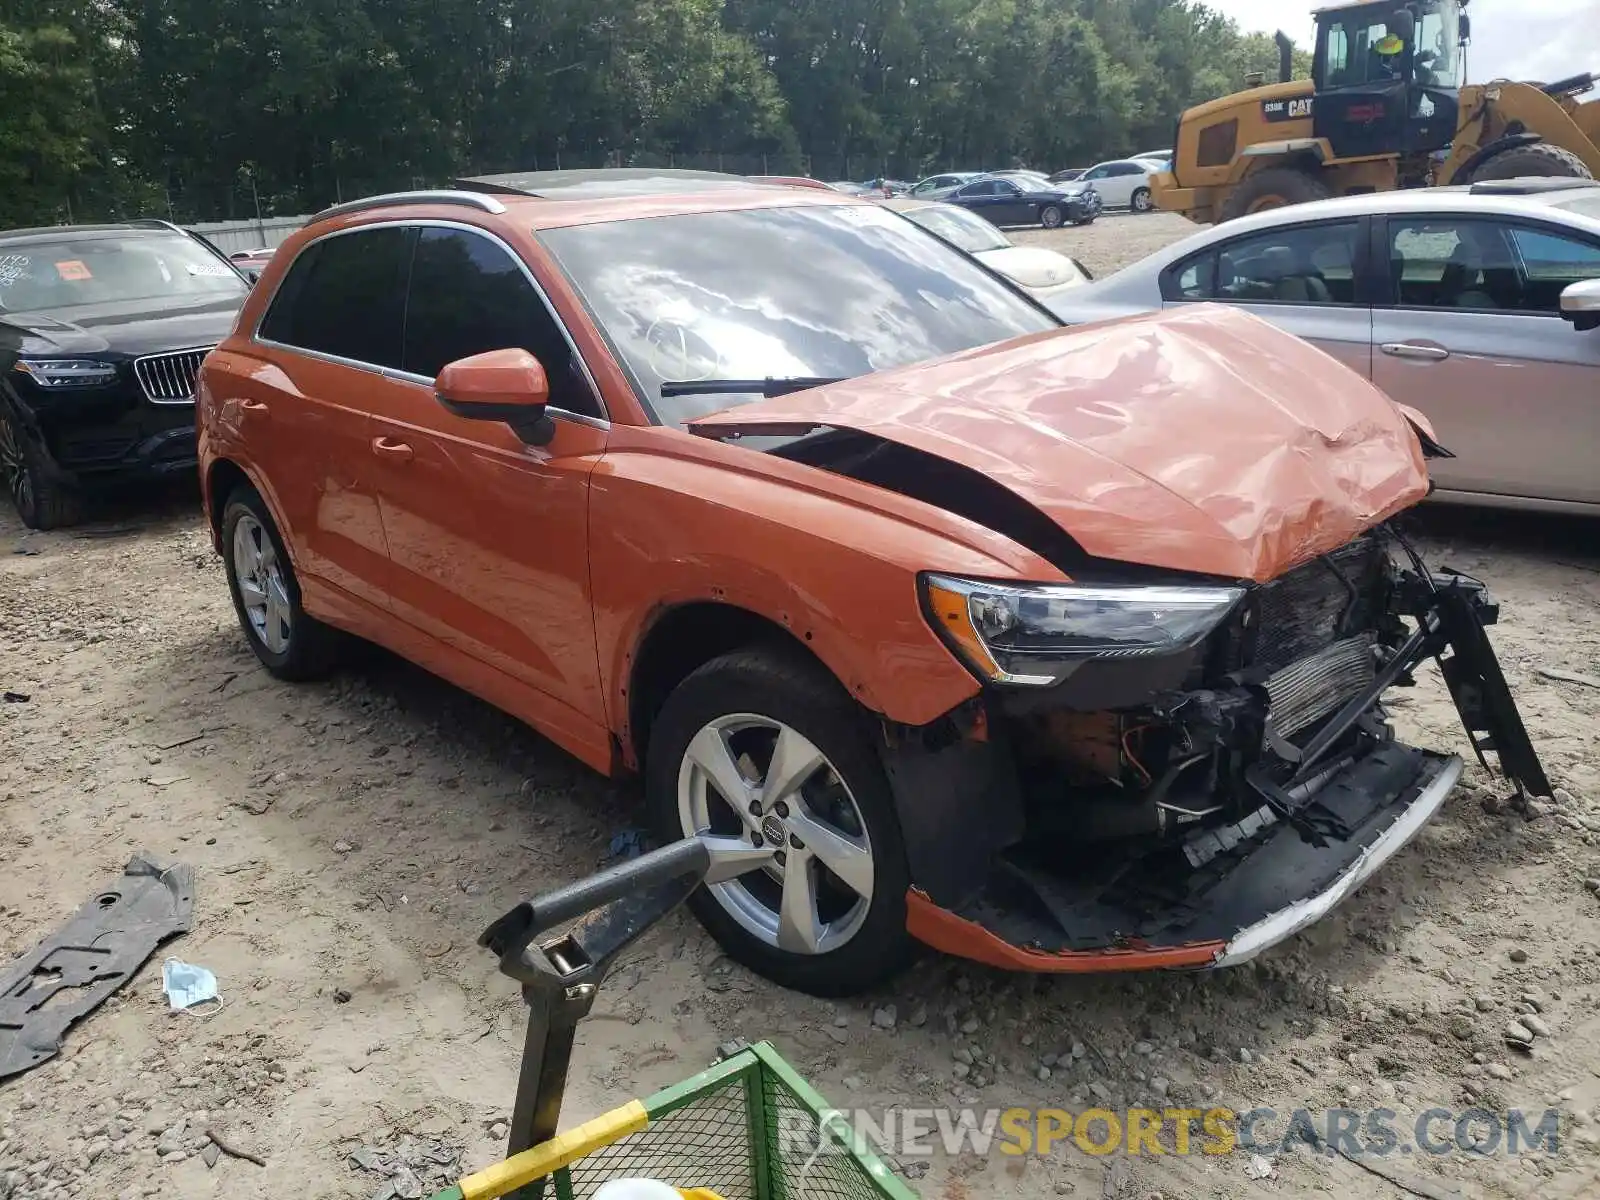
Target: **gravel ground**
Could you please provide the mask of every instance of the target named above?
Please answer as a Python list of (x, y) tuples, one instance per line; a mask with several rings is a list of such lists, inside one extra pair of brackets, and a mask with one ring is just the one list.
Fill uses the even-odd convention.
[[(160, 987), (160, 952), (43, 1067), (0, 1085), (0, 1197), (412, 1196), (451, 1170), (493, 1160), (514, 1091), (523, 1009), (474, 937), (517, 898), (586, 873), (639, 814), (633, 789), (602, 783), (518, 724), (415, 669), (376, 653), (326, 685), (286, 686), (258, 671), (236, 630), (221, 568), (188, 498), (146, 504), (79, 531), (32, 536), (0, 516), (0, 688), (29, 697), (0, 708), (0, 959), (25, 952), (143, 848), (197, 868), (195, 928), (165, 950), (217, 972), (224, 1004), (210, 1015), (168, 1012)], [(1401, 1144), (1426, 1109), (1561, 1112), (1558, 1153), (1395, 1153), (1366, 1167), (1303, 1147), (1279, 1154), (1095, 1156), (1062, 1142), (1047, 1157), (941, 1153), (908, 1168), (929, 1200), (992, 1196), (1595, 1196), (1600, 1189), (1594, 1120), (1600, 1116), (1600, 900), (1600, 747), (1600, 560), (1591, 523), (1432, 512), (1423, 523), (1428, 556), (1486, 577), (1504, 603), (1496, 641), (1559, 794), (1534, 820), (1506, 811), (1477, 766), (1424, 835), (1334, 916), (1256, 964), (1221, 974), (1036, 980), (930, 958), (884, 994), (836, 1005), (782, 992), (730, 965), (690, 920), (675, 918), (650, 936), (606, 986), (580, 1038), (565, 1114), (570, 1123), (696, 1072), (728, 1037), (769, 1038), (826, 1096), (875, 1109), (934, 1106), (1270, 1107), (1269, 1136), (1297, 1109), (1394, 1109)], [(1104, 271), (1186, 231), (1177, 217), (1107, 217), (1088, 229), (1036, 235)], [(1406, 736), (1459, 749), (1462, 734), (1436, 680), (1427, 677), (1397, 710)], [(210, 1132), (265, 1159), (265, 1167), (208, 1148)], [(1534, 1039), (1526, 1050), (1506, 1044), (1513, 1018)]]

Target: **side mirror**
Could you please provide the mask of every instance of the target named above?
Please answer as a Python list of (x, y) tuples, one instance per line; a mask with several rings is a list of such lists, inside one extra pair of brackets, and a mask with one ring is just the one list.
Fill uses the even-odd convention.
[(515, 347), (481, 353), (448, 363), (437, 375), (435, 387), (438, 402), (452, 413), (465, 419), (507, 423), (528, 445), (548, 444), (555, 427), (545, 411), (549, 400), (549, 384), (542, 364), (531, 353)]
[(1567, 286), (1560, 295), (1559, 305), (1561, 316), (1573, 324), (1576, 330), (1583, 331), (1600, 328), (1600, 278), (1576, 282)]

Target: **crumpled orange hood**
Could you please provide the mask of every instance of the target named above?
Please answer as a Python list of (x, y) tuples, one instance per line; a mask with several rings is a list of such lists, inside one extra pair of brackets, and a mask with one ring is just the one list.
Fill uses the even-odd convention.
[(1429, 482), (1420, 445), (1404, 414), (1371, 383), (1312, 346), (1243, 311), (1213, 304), (1197, 306), (1024, 338), (700, 417), (688, 427), (706, 436), (788, 432), (824, 426), (861, 431), (960, 463), (999, 482), (1046, 513), (1094, 557), (1262, 581), (1333, 548), (1426, 496)]

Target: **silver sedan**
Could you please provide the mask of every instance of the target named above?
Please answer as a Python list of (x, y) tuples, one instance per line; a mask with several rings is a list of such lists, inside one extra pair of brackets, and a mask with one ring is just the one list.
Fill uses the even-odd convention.
[(1053, 297), (1047, 303), (1069, 325), (1179, 305), (1211, 301), (1241, 306), (1322, 348), (1431, 420), (1439, 442), (1456, 456), (1429, 464), (1441, 500), (1600, 514), (1600, 204), (1600, 183), (1576, 180), (1506, 180), (1471, 185), (1346, 197), (1262, 212), (1198, 233), (1099, 281)]

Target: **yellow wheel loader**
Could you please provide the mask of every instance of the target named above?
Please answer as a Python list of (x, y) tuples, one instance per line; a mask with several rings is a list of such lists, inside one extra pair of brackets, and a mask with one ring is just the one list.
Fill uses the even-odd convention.
[(1291, 80), (1292, 42), (1279, 32), (1280, 82), (1243, 91), (1190, 109), (1179, 120), (1170, 170), (1157, 175), (1151, 187), (1156, 205), (1207, 225), (1261, 210), (1344, 194), (1532, 176), (1600, 177), (1600, 102), (1579, 102), (1597, 83), (1592, 72), (1546, 84), (1500, 80), (1471, 86), (1462, 83), (1470, 25), (1463, 0), (1359, 0), (1317, 10), (1312, 80)]

